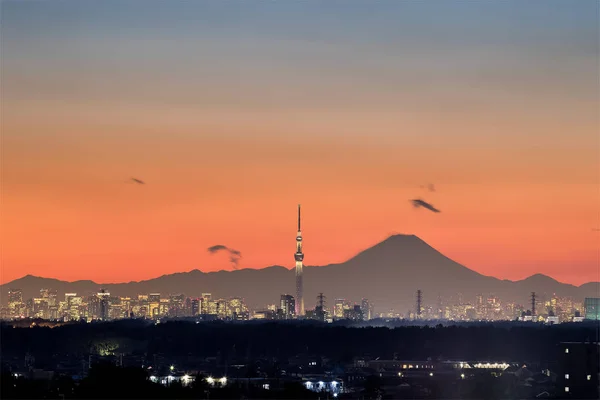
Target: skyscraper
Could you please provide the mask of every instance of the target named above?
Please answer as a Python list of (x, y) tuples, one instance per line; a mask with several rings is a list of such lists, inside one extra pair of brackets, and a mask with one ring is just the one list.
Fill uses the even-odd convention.
[(22, 303), (22, 290), (20, 289), (9, 289), (8, 292), (8, 297), (9, 305), (11, 304)]
[(304, 316), (303, 282), (303, 261), (304, 255), (302, 251), (301, 217), (301, 207), (302, 206), (298, 205), (298, 228), (296, 240), (297, 244), (295, 256), (296, 288), (296, 302), (295, 306), (296, 310), (296, 315), (300, 317)]
[(97, 296), (99, 300), (99, 319), (103, 321), (107, 321), (109, 318), (109, 299), (110, 293), (106, 292), (104, 289), (100, 289), (102, 290), (97, 294)]
[(280, 308), (282, 311), (283, 317), (286, 319), (290, 319), (294, 318), (296, 306), (294, 297), (288, 294), (284, 294), (280, 296)]

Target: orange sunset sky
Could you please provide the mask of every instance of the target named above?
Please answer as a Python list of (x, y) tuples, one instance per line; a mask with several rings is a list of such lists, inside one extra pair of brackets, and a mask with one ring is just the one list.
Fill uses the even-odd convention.
[[(91, 279), (101, 283), (140, 280), (195, 269), (210, 271), (232, 268), (226, 254), (209, 254), (206, 248), (219, 243), (241, 251), (240, 267), (294, 266), (296, 205), (302, 202), (305, 264), (314, 265), (342, 262), (393, 233), (414, 233), (445, 255), (480, 273), (514, 281), (540, 272), (572, 285), (600, 279), (600, 173), (598, 5), (597, 1), (497, 2), (438, 1), (338, 2), (100, 1), (3, 1), (1, 6), (2, 134), (1, 284), (28, 274), (68, 280)], [(413, 208), (408, 200), (420, 197), (438, 207), (441, 214)], [(142, 178), (147, 185), (132, 184), (130, 177)], [(435, 183), (435, 193), (419, 187)]]

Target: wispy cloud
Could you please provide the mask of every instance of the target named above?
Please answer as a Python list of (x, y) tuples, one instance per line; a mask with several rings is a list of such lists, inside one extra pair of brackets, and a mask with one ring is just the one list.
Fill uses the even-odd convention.
[(229, 259), (232, 264), (232, 267), (237, 270), (238, 268), (239, 261), (242, 257), (241, 252), (232, 248), (228, 247), (224, 245), (219, 244), (210, 247), (206, 250), (210, 253), (213, 254), (223, 251), (229, 253)]
[(435, 185), (432, 183), (430, 183), (426, 185), (421, 185), (420, 187), (429, 191), (430, 192), (435, 192), (436, 190)]

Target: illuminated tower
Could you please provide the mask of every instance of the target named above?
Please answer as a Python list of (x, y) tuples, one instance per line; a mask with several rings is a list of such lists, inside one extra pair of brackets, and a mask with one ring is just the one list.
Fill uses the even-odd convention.
[(298, 205), (298, 228), (296, 240), (297, 244), (296, 246), (295, 261), (296, 290), (296, 301), (295, 306), (296, 316), (300, 317), (304, 316), (303, 282), (303, 261), (304, 255), (302, 251), (301, 217), (301, 207), (302, 206)]

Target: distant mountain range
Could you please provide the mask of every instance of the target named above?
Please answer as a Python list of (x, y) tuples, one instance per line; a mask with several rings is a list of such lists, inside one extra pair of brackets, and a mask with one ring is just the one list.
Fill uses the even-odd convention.
[[(417, 289), (423, 290), (423, 305), (436, 305), (439, 297), (447, 301), (456, 301), (461, 295), (464, 301), (474, 301), (476, 294), (494, 295), (503, 300), (515, 301), (528, 306), (530, 292), (535, 291), (540, 299), (556, 294), (582, 301), (586, 297), (597, 297), (600, 292), (600, 282), (592, 282), (577, 286), (561, 283), (545, 275), (537, 274), (520, 281), (502, 280), (480, 274), (461, 265), (448, 258), (414, 235), (393, 235), (382, 242), (362, 252), (345, 262), (323, 266), (307, 266), (304, 271), (305, 305), (307, 309), (314, 307), (318, 293), (323, 292), (331, 305), (335, 299), (341, 298), (359, 303), (363, 297), (369, 299), (379, 312), (392, 308), (399, 312), (404, 313), (415, 308), (415, 297)], [(268, 304), (278, 304), (280, 295), (286, 293), (295, 295), (294, 271), (280, 266), (273, 266), (262, 269), (245, 269), (233, 271), (203, 272), (199, 270), (167, 275), (144, 281), (113, 284), (99, 284), (89, 280), (69, 282), (29, 275), (0, 286), (2, 305), (7, 303), (7, 288), (22, 288), (24, 298), (38, 297), (40, 288), (56, 289), (60, 298), (66, 293), (73, 292), (83, 295), (95, 293), (102, 287), (115, 296), (136, 296), (143, 293), (184, 294), (195, 297), (207, 292), (212, 294), (213, 298), (242, 297), (250, 307), (263, 307)]]

